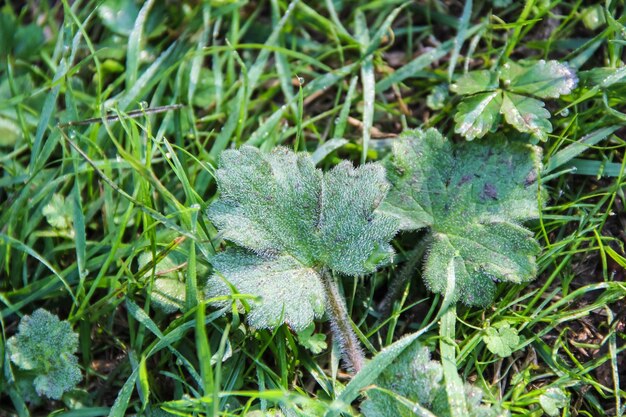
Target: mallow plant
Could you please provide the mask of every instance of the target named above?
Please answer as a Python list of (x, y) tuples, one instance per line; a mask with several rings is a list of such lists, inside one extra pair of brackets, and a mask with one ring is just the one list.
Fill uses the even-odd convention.
[(6, 346), (10, 360), (19, 369), (15, 373), (15, 381), (22, 398), (32, 402), (43, 396), (57, 400), (61, 398), (65, 392), (72, 390), (82, 380), (82, 374), (78, 363), (78, 359), (74, 354), (78, 348), (78, 335), (72, 330), (69, 322), (60, 320), (57, 316), (43, 309), (38, 309), (30, 315), (25, 315), (21, 320), (16, 334), (7, 340)]
[[(246, 309), (248, 323), (255, 328), (271, 328), (286, 323), (295, 331), (302, 332), (316, 319), (328, 314), (334, 335), (340, 344), (348, 364), (357, 374), (336, 401), (345, 404), (354, 400), (358, 391), (372, 384), (376, 387), (362, 407), (365, 415), (413, 415), (410, 411), (421, 410), (417, 415), (467, 416), (500, 414), (499, 410), (481, 406), (481, 391), (463, 384), (457, 372), (454, 341), (457, 301), (472, 306), (486, 306), (492, 301), (499, 281), (522, 283), (536, 277), (535, 258), (541, 249), (531, 233), (521, 223), (539, 216), (541, 191), (539, 185), (541, 150), (521, 140), (495, 135), (484, 141), (453, 143), (442, 136), (436, 129), (407, 131), (394, 142), (390, 157), (383, 164), (371, 163), (355, 168), (346, 160), (327, 172), (316, 169), (311, 156), (280, 147), (267, 154), (249, 146), (223, 152), (216, 178), (220, 194), (207, 213), (222, 237), (233, 244), (211, 259), (215, 272), (207, 282), (206, 294), (214, 304), (224, 306), (236, 301), (238, 308)], [(413, 255), (423, 260), (423, 277), (429, 289), (444, 296), (439, 316), (441, 363), (430, 361), (427, 351), (417, 345), (398, 357), (409, 345), (409, 339), (399, 340), (365, 364), (339, 289), (337, 275), (362, 276), (390, 263), (394, 252), (389, 243), (398, 230), (429, 230)]]
[[(234, 244), (211, 260), (215, 272), (206, 285), (206, 295), (211, 298), (228, 296), (235, 292), (254, 295), (254, 299), (238, 297), (240, 307), (249, 309), (247, 320), (254, 328), (271, 328), (286, 322), (294, 331), (301, 331), (326, 313), (330, 319), (332, 332), (342, 349), (347, 366), (355, 371), (360, 371), (364, 360), (339, 288), (336, 274), (354, 276), (366, 275), (389, 263), (394, 253), (390, 243), (398, 229), (398, 219), (377, 211), (389, 188), (383, 166), (377, 163), (368, 163), (356, 168), (346, 160), (327, 172), (317, 169), (311, 157), (305, 153), (296, 153), (282, 146), (264, 154), (254, 147), (244, 146), (237, 150), (223, 151), (216, 175), (220, 196), (208, 209), (208, 216), (224, 239)], [(223, 305), (228, 301), (216, 301)]]
[(547, 140), (547, 134), (552, 132), (552, 126), (550, 122), (550, 113), (541, 99), (556, 98), (571, 93), (578, 83), (578, 79), (573, 68), (557, 61), (508, 61), (496, 70), (476, 70), (465, 73), (450, 85), (450, 89), (457, 94), (463, 96), (455, 116), (455, 132), (469, 140), (482, 137), (489, 132), (493, 132), (498, 128), (502, 117), (510, 125), (520, 132), (528, 133), (541, 141)]
[[(428, 363), (421, 352), (422, 362), (413, 363), (400, 359), (398, 370), (391, 377), (380, 376), (376, 382), (382, 390), (372, 392), (364, 407), (366, 415), (385, 415), (376, 410), (397, 408), (397, 412), (387, 415), (414, 415), (401, 410), (414, 410), (418, 415), (456, 416), (499, 415), (498, 410), (481, 407), (475, 390), (464, 385), (457, 372), (455, 330), (457, 301), (472, 306), (487, 306), (494, 298), (497, 281), (520, 283), (534, 279), (536, 274), (536, 257), (540, 249), (531, 232), (521, 224), (526, 221), (538, 217), (541, 203), (539, 180), (541, 153), (538, 147), (497, 134), (484, 141), (454, 143), (446, 139), (436, 129), (407, 131), (394, 143), (391, 157), (386, 162), (387, 174), (392, 188), (379, 210), (398, 219), (403, 230), (428, 229), (422, 249), (414, 251), (414, 256), (420, 257), (426, 252), (423, 269), (423, 277), (429, 290), (444, 296), (439, 316), (441, 366)], [(407, 386), (432, 387), (425, 393)], [(421, 405), (435, 407), (428, 410)], [(412, 380), (404, 384), (403, 379)], [(406, 408), (413, 403), (418, 405)]]
[[(541, 250), (532, 233), (521, 224), (538, 217), (540, 207), (538, 178), (541, 167), (541, 151), (539, 147), (496, 135), (482, 142), (451, 143), (435, 129), (406, 131), (394, 144), (391, 157), (386, 161), (387, 174), (392, 187), (380, 209), (384, 213), (398, 219), (402, 230), (428, 229), (424, 244), (428, 249), (422, 275), (430, 290), (448, 297), (450, 303), (460, 301), (471, 306), (487, 306), (494, 297), (497, 282), (520, 283), (534, 279), (536, 272), (536, 256)], [(454, 282), (449, 282), (448, 265), (454, 263)]]

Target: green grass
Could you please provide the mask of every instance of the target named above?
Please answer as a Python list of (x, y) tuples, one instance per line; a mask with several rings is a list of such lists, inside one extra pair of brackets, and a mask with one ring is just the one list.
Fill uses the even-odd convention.
[[(515, 416), (542, 416), (540, 397), (550, 388), (562, 389), (569, 400), (561, 415), (601, 416), (626, 414), (626, 364), (625, 203), (624, 80), (625, 8), (619, 1), (591, 7), (576, 1), (532, 1), (496, 9), (490, 1), (474, 1), (471, 7), (437, 0), (417, 4), (394, 0), (299, 2), (267, 1), (149, 2), (138, 6), (121, 0), (126, 10), (117, 15), (108, 2), (32, 2), (21, 10), (16, 2), (4, 3), (0, 33), (16, 34), (12, 45), (0, 36), (0, 353), (22, 317), (41, 306), (69, 321), (79, 334), (83, 381), (65, 402), (47, 402), (31, 409), (12, 391), (7, 356), (0, 354), (0, 415), (122, 416), (126, 414), (161, 415), (160, 408), (173, 414), (218, 416), (257, 415), (282, 405), (284, 413), (305, 409), (300, 415), (322, 415), (328, 407), (339, 407), (348, 415), (358, 415), (358, 386), (342, 368), (326, 322), (319, 322), (315, 330), (328, 335), (328, 349), (313, 355), (285, 325), (271, 331), (251, 329), (240, 312), (210, 308), (202, 294), (213, 254), (223, 245), (204, 213), (217, 192), (213, 175), (222, 150), (248, 143), (267, 150), (281, 144), (317, 153), (320, 167), (327, 169), (343, 158), (359, 163), (384, 157), (394, 136), (407, 127), (436, 127), (452, 138), (457, 97), (451, 95), (441, 110), (428, 109), (425, 101), (434, 88), (469, 69), (491, 68), (506, 58), (567, 60), (578, 71), (581, 82), (573, 94), (549, 103), (554, 130), (543, 147), (547, 198), (541, 218), (530, 225), (543, 247), (537, 280), (525, 285), (500, 285), (496, 302), (486, 310), (458, 306), (452, 355), (462, 379), (484, 388), (488, 402), (500, 402)], [(397, 262), (372, 277), (343, 280), (343, 291), (368, 358), (403, 335), (426, 329), (421, 342), (436, 349), (440, 335), (436, 316), (442, 299), (425, 291), (417, 267), (387, 316), (377, 308), (391, 279), (401, 272), (419, 233), (396, 238)], [(150, 296), (157, 264), (172, 252), (184, 259), (186, 303), (180, 313), (167, 315), (155, 309)], [(486, 326), (507, 321), (522, 337), (511, 358), (492, 355), (481, 339)], [(53, 227), (43, 210), (58, 193), (66, 203), (55, 210), (68, 227)], [(140, 270), (136, 259), (146, 251), (155, 260)], [(593, 11), (602, 18), (596, 29), (584, 25)], [(164, 113), (151, 113), (150, 108), (179, 106)], [(10, 16), (19, 30), (5, 31)], [(97, 117), (88, 124), (60, 125)], [(607, 75), (587, 71), (607, 67)]]

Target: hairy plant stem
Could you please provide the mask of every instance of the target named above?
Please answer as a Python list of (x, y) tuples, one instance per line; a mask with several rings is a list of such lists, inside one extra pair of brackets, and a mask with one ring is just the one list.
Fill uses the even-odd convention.
[(321, 271), (322, 279), (324, 286), (327, 303), (327, 311), (329, 315), (334, 339), (337, 340), (342, 352), (342, 356), (349, 369), (358, 374), (364, 363), (364, 356), (358, 339), (352, 328), (352, 322), (348, 314), (345, 303), (340, 293), (336, 280), (327, 269)]
[(421, 239), (414, 249), (407, 253), (407, 260), (398, 274), (392, 276), (387, 292), (384, 298), (380, 303), (378, 307), (378, 311), (385, 316), (389, 315), (394, 301), (398, 299), (400, 295), (405, 288), (407, 283), (413, 276), (417, 267), (417, 266), (422, 259), (429, 243), (427, 239)]

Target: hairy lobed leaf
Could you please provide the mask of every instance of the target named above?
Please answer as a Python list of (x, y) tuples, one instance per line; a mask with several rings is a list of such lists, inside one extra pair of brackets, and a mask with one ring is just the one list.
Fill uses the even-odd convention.
[(552, 126), (549, 120), (551, 114), (545, 109), (545, 105), (542, 101), (529, 97), (508, 92), (504, 92), (502, 101), (501, 112), (504, 116), (505, 120), (519, 131), (529, 133), (543, 142), (547, 140), (547, 133), (552, 133)]
[(17, 334), (7, 340), (7, 347), (11, 361), (21, 369), (34, 375), (33, 385), (38, 395), (44, 395), (53, 399), (60, 399), (63, 393), (74, 388), (82, 378), (77, 357), (73, 354), (78, 348), (78, 335), (72, 331), (70, 324), (66, 321), (60, 321), (58, 317), (43, 309), (38, 309), (32, 315), (23, 317), (19, 324)]
[(520, 63), (510, 62), (505, 63), (499, 72), (486, 70), (471, 71), (461, 76), (450, 87), (451, 91), (467, 96), (460, 102), (455, 117), (455, 131), (469, 140), (482, 137), (488, 132), (496, 129), (502, 115), (508, 124), (521, 132), (529, 133), (541, 141), (547, 140), (547, 134), (552, 132), (552, 126), (549, 120), (550, 114), (542, 101), (528, 96), (543, 98), (557, 98), (562, 95), (570, 94), (578, 82), (575, 71), (567, 65), (554, 61), (540, 60), (534, 63), (524, 62)]
[(461, 95), (469, 95), (487, 91), (492, 91), (498, 88), (498, 78), (495, 72), (487, 70), (477, 70), (468, 72), (459, 77), (454, 84), (450, 85), (450, 90)]
[(456, 273), (455, 289), (452, 301), (461, 301), (469, 305), (486, 305), (493, 299), (496, 281), (506, 281), (518, 283), (534, 279), (536, 272), (535, 257), (541, 249), (530, 232), (519, 224), (523, 221), (538, 217), (539, 211), (537, 176), (540, 169), (540, 149), (535, 146), (509, 141), (502, 136), (496, 136), (487, 144), (468, 142), (453, 144), (446, 140), (435, 128), (424, 131), (407, 131), (394, 144), (392, 157), (387, 161), (388, 175), (392, 188), (380, 210), (398, 218), (402, 229), (409, 230), (429, 228), (431, 244), (424, 270), (424, 279), (432, 292), (445, 293), (447, 264), (453, 259)]
[(279, 256), (269, 255), (260, 256), (252, 252), (240, 249), (230, 248), (212, 258), (212, 263), (218, 275), (226, 279), (211, 279), (207, 285), (207, 297), (216, 297), (230, 294), (230, 283), (239, 293), (256, 295), (257, 299), (249, 301), (251, 307), (247, 320), (254, 328), (271, 328), (286, 322), (294, 329), (303, 329), (317, 317), (321, 317), (324, 312), (324, 290), (316, 271), (312, 268), (305, 267), (296, 259), (288, 255)]
[(455, 132), (460, 134), (468, 140), (482, 137), (487, 133), (496, 129), (500, 118), (500, 111), (502, 107), (502, 92), (497, 90), (487, 92), (479, 93), (465, 99), (459, 104), (458, 111), (455, 115), (454, 119), (456, 124)]
[(343, 162), (326, 173), (316, 169), (311, 157), (280, 147), (265, 155), (254, 147), (244, 146), (238, 150), (231, 150), (223, 152), (216, 176), (221, 197), (209, 207), (208, 216), (223, 238), (239, 245), (244, 249), (230, 249), (215, 256), (212, 261), (216, 273), (207, 284), (206, 296), (213, 297), (230, 294), (229, 283), (239, 292), (256, 295), (259, 299), (251, 301), (248, 319), (254, 327), (273, 327), (285, 321), (296, 330), (303, 330), (314, 318), (323, 315), (325, 299), (320, 273), (325, 269), (353, 276), (372, 272), (392, 259), (393, 251), (389, 242), (397, 231), (397, 219), (375, 212), (385, 196), (388, 188), (384, 168), (378, 164), (368, 164), (355, 168), (348, 162)]
[(553, 60), (548, 61), (540, 60), (535, 63), (522, 63), (508, 62), (503, 65), (500, 74), (500, 78), (510, 91), (517, 93), (532, 95), (541, 98), (557, 98), (571, 93), (578, 83), (578, 79), (573, 68)]
[[(447, 395), (443, 381), (443, 371), (441, 363), (430, 359), (429, 349), (418, 342), (414, 342), (397, 357), (392, 364), (383, 371), (376, 380), (373, 387), (367, 391), (367, 399), (361, 404), (361, 410), (365, 417), (402, 417), (425, 416), (452, 417), (447, 407)], [(464, 388), (467, 401), (468, 415), (489, 417), (504, 416), (508, 414), (497, 407), (492, 407), (482, 404), (483, 394), (481, 390), (467, 383)]]

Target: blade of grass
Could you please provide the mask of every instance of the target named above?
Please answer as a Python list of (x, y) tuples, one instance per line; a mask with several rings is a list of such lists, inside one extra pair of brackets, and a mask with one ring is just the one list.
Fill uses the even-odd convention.
[[(79, 156), (75, 150), (71, 149), (72, 162), (74, 173), (74, 181), (72, 193), (72, 225), (74, 232), (75, 246), (77, 267), (79, 276), (79, 283), (76, 291), (78, 300), (81, 300), (85, 292), (85, 281), (87, 277), (86, 265), (87, 261), (86, 247), (87, 245), (86, 241), (85, 218), (82, 205), (81, 196), (81, 192), (82, 188), (80, 178), (78, 174), (79, 168)], [(71, 85), (68, 85), (65, 96), (67, 109), (72, 118), (78, 118), (77, 114), (76, 103)]]
[(371, 134), (371, 129), (373, 125), (375, 98), (375, 81), (373, 61), (371, 56), (366, 58), (361, 67), (361, 76), (363, 91), (363, 132), (362, 141), (361, 164), (366, 162), (369, 145)]
[[(291, 84), (292, 77), (292, 73), (289, 62), (287, 60), (285, 55), (277, 51), (274, 51), (275, 64), (281, 88), (286, 100), (286, 102), (291, 103), (291, 108), (292, 114), (297, 114), (297, 109), (294, 104), (292, 82)], [(271, 0), (272, 16), (272, 24), (275, 26), (279, 24), (279, 20), (280, 12), (279, 5), (277, 0)], [(281, 34), (276, 42), (280, 43), (283, 48), (285, 43), (283, 34)]]
[(200, 373), (203, 384), (202, 386), (204, 395), (208, 397), (214, 392), (214, 385), (213, 381), (214, 377), (210, 359), (212, 357), (205, 326), (205, 303), (203, 302), (197, 306), (196, 313), (195, 339), (197, 348), (198, 363), (200, 364)]
[[(306, 96), (328, 89), (343, 79), (348, 75), (356, 68), (356, 64), (350, 64), (328, 73), (319, 76), (304, 86), (303, 93)], [(290, 102), (278, 109), (255, 131), (251, 134), (246, 144), (255, 146), (259, 146), (267, 137), (280, 121)]]
[(138, 370), (139, 369), (135, 368), (122, 387), (119, 392), (112, 407), (111, 408), (108, 415), (110, 417), (124, 417), (129, 404), (130, 398), (134, 390), (134, 388), (138, 375)]
[(358, 78), (357, 76), (353, 76), (350, 82), (346, 95), (344, 99), (339, 116), (335, 120), (335, 127), (333, 135), (334, 138), (343, 138), (349, 115), (352, 102), (356, 88)]
[(186, 283), (185, 302), (185, 310), (190, 311), (196, 307), (198, 303), (197, 274), (196, 248), (195, 241), (189, 241), (189, 255), (187, 263)]
[(563, 169), (570, 169), (577, 175), (584, 175), (593, 176), (597, 178), (606, 177), (619, 177), (623, 171), (623, 164), (620, 163), (590, 160), (574, 158), (567, 163), (563, 165)]
[(370, 40), (365, 17), (361, 11), (357, 10), (355, 21), (355, 28), (356, 36), (361, 46), (361, 51), (363, 55), (363, 61), (361, 67), (361, 80), (363, 91), (363, 121), (361, 164), (366, 162), (367, 155), (373, 122), (375, 95), (375, 79), (373, 61), (371, 54), (367, 54), (367, 49), (370, 44)]
[(311, 154), (311, 158), (316, 166), (324, 159), (324, 158), (337, 149), (349, 142), (345, 139), (341, 138), (334, 138), (327, 141), (322, 144)]
[(508, 40), (504, 52), (501, 57), (501, 59), (508, 59), (511, 54), (519, 42), (522, 31), (530, 14), (533, 9), (535, 5), (535, 0), (530, 0), (525, 2), (524, 7), (517, 20), (516, 25), (511, 36)]
[[(300, 82), (298, 93), (298, 104), (296, 116), (296, 137), (294, 145), (294, 150), (298, 151), (300, 147), (299, 144), (301, 137), (303, 137), (303, 128), (304, 106), (304, 97), (302, 85), (302, 82)], [(306, 152), (306, 146), (304, 139), (302, 148)]]
[(193, 98), (198, 84), (200, 73), (204, 59), (202, 52), (206, 47), (209, 41), (209, 37), (211, 33), (211, 8), (210, 4), (203, 4), (202, 9), (203, 29), (197, 44), (196, 47), (196, 53), (192, 60), (191, 69), (189, 75), (189, 84), (187, 92), (187, 101), (190, 106), (193, 102)]
[(139, 209), (168, 227), (176, 231), (182, 235), (192, 239), (198, 238), (193, 234), (183, 229), (167, 217), (156, 211), (146, 206), (120, 188), (100, 170), (98, 166), (61, 130), (62, 133), (65, 139), (92, 167), (102, 179), (118, 193), (128, 200), (136, 205)]
[(126, 89), (129, 90), (133, 87), (137, 80), (139, 61), (139, 57), (141, 52), (144, 33), (144, 26), (151, 8), (154, 6), (154, 0), (148, 0), (142, 6), (135, 20), (134, 26), (129, 36), (126, 57), (126, 67), (125, 71), (126, 79)]
[(371, 360), (364, 365), (360, 372), (353, 377), (341, 393), (333, 403), (325, 416), (330, 417), (338, 415), (339, 411), (350, 405), (360, 394), (361, 390), (372, 384), (375, 380), (393, 361), (400, 354), (412, 343), (429, 329), (433, 322), (419, 331), (403, 337), (391, 345), (386, 347), (382, 350)]
[(116, 97), (118, 109), (123, 111), (128, 109), (130, 105), (142, 97), (157, 83), (162, 79), (166, 79), (177, 67), (176, 65), (171, 65), (171, 59), (176, 57), (181, 48), (179, 44), (174, 42), (163, 52), (157, 58), (138, 78), (136, 82), (127, 90), (125, 90)]
[(149, 376), (147, 368), (145, 356), (142, 356), (138, 366), (139, 369), (137, 381), (137, 387), (140, 397), (142, 404), (141, 411), (144, 412), (149, 403), (151, 393), (149, 380)]
[(459, 23), (456, 35), (454, 39), (454, 44), (450, 58), (448, 69), (448, 82), (451, 83), (452, 81), (457, 62), (463, 43), (466, 38), (466, 33), (468, 28), (473, 6), (473, 0), (466, 0), (464, 6), (462, 14)]
[(442, 58), (450, 52), (454, 45), (454, 41), (446, 41), (437, 47), (422, 54), (417, 57), (391, 74), (376, 83), (376, 92), (383, 92), (390, 88), (393, 84), (397, 84), (412, 76), (416, 73), (430, 65), (434, 62)]
[[(265, 48), (260, 50), (260, 52), (255, 62), (248, 72), (247, 79), (248, 77), (249, 93), (251, 94), (256, 87), (260, 77), (263, 72), (270, 55), (270, 50)], [(265, 43), (267, 45), (274, 46), (278, 43), (281, 32), (291, 16), (296, 6), (299, 2), (299, 0), (292, 0), (289, 4), (282, 18), (280, 19)]]
[[(368, 57), (376, 52), (376, 51), (380, 46), (385, 38), (394, 33), (391, 30), (391, 26), (401, 11), (412, 3), (406, 0), (402, 5), (394, 9), (385, 19), (370, 39), (367, 30), (367, 23), (363, 21), (364, 28), (357, 31), (356, 36), (361, 46), (362, 57)], [(360, 12), (361, 8), (357, 11)]]
[(53, 274), (63, 285), (72, 299), (75, 305), (79, 304), (71, 287), (67, 281), (46, 259), (32, 248), (20, 241), (0, 232), (0, 241), (6, 245), (10, 245), (11, 247), (31, 256), (37, 260), (52, 272)]
[(544, 173), (549, 173), (568, 162), (583, 152), (606, 138), (618, 129), (619, 125), (614, 125), (601, 128), (584, 136), (584, 137), (552, 155), (549, 159), (544, 168)]

